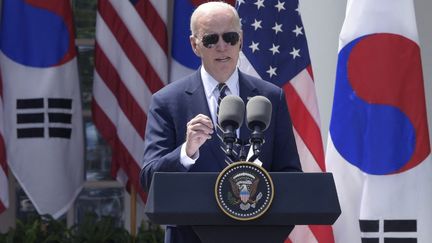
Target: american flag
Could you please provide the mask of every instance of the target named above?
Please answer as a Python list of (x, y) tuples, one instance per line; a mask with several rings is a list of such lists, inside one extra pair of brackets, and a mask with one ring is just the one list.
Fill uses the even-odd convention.
[(5, 145), (3, 137), (3, 88), (2, 90), (3, 84), (1, 78), (0, 79), (0, 213), (2, 213), (8, 206), (9, 201), (8, 196), (9, 198), (8, 187), (7, 166), (6, 157)]
[(146, 194), (140, 189), (139, 176), (143, 152), (144, 136), (148, 108), (152, 94), (167, 84), (168, 64), (167, 54), (168, 50), (167, 31), (167, 7), (168, 1), (150, 0), (99, 0), (98, 5), (96, 29), (95, 60), (92, 113), (93, 120), (99, 131), (112, 148), (112, 176), (127, 185), (128, 190), (132, 184), (145, 202)]
[[(294, 132), (301, 162), (304, 172), (318, 172), (325, 171), (324, 155), (320, 127), (320, 121), (309, 53), (303, 25), (301, 19), (298, 1), (294, 0), (289, 1), (273, 0), (237, 0), (237, 7), (241, 20), (244, 38), (240, 63), (240, 69), (250, 74), (260, 77), (281, 87), (285, 91), (293, 125)], [(334, 242), (331, 226), (296, 226), (286, 242)]]

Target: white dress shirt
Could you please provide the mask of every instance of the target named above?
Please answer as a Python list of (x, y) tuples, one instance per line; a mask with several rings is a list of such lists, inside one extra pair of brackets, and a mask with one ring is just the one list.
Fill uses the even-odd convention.
[[(217, 117), (216, 113), (218, 104), (217, 103), (219, 96), (219, 91), (217, 85), (220, 83), (212, 77), (205, 69), (203, 66), (200, 69), (201, 78), (202, 80), (207, 101), (214, 127), (216, 130), (216, 125)], [(226, 95), (234, 95), (239, 96), (239, 76), (238, 71), (237, 68), (225, 83), (227, 84)], [(199, 157), (199, 151), (190, 158), (186, 153), (186, 143), (184, 143), (181, 148), (180, 161), (183, 166), (188, 169), (192, 166)], [(239, 137), (239, 130), (237, 130), (237, 134)], [(216, 131), (213, 135), (216, 136)]]

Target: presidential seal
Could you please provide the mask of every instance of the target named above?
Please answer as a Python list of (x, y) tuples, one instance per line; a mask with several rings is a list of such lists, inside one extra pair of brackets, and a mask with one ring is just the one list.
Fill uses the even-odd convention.
[(217, 203), (223, 212), (230, 217), (239, 220), (245, 221), (255, 219), (263, 215), (269, 208), (273, 199), (274, 193), (274, 187), (270, 176), (267, 171), (263, 168), (250, 162), (237, 162), (231, 164), (220, 173), (216, 181), (215, 188), (215, 195)]

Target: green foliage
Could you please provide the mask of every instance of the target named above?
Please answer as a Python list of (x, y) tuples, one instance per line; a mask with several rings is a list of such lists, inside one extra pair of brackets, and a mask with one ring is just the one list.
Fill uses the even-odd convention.
[(69, 243), (70, 233), (66, 226), (63, 222), (54, 220), (51, 216), (45, 216), (45, 215), (41, 217), (39, 216), (34, 216), (28, 219), (23, 222), (18, 220), (14, 229), (10, 229), (6, 234), (0, 234), (0, 242), (9, 243), (19, 242), (26, 243), (40, 242), (41, 243), (55, 243), (60, 242)]
[(152, 224), (150, 223), (142, 222), (140, 228), (139, 228), (137, 236), (135, 240), (135, 243), (160, 243), (164, 242), (164, 231), (157, 225)]
[(82, 222), (68, 229), (64, 222), (55, 220), (49, 216), (36, 216), (24, 221), (17, 220), (16, 227), (10, 230), (4, 234), (0, 234), (0, 243), (14, 243), (18, 242), (23, 243), (162, 243), (164, 239), (164, 232), (158, 225), (154, 225), (143, 222), (140, 227), (136, 237), (132, 237), (127, 230), (116, 226), (113, 217), (103, 217), (98, 220), (95, 214), (87, 214)]
[(102, 219), (98, 220), (95, 214), (87, 214), (81, 224), (72, 227), (72, 242), (89, 243), (99, 243), (103, 242), (110, 243), (114, 243), (118, 242), (125, 243), (132, 242), (132, 238), (126, 230), (122, 228), (116, 227), (113, 217), (102, 217)]
[(77, 38), (95, 38), (95, 28), (96, 16), (97, 0), (73, 0), (73, 7), (75, 19), (76, 32)]

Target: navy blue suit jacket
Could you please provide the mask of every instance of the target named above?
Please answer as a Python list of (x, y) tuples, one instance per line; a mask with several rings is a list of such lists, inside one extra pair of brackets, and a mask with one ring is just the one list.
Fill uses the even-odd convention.
[[(144, 155), (143, 160), (144, 164), (140, 174), (141, 183), (145, 190), (149, 189), (153, 172), (218, 172), (226, 167), (224, 152), (220, 149), (220, 141), (215, 132), (199, 149), (199, 157), (193, 166), (188, 170), (179, 162), (181, 145), (185, 142), (187, 123), (198, 114), (203, 114), (211, 117), (199, 70), (191, 75), (168, 85), (153, 95), (147, 118)], [(291, 120), (289, 115), (284, 93), (282, 89), (268, 82), (245, 74), (239, 71), (239, 88), (240, 96), (246, 105), (249, 97), (260, 95), (267, 97), (271, 101), (273, 109), (270, 125), (264, 133), (265, 139), (259, 159), (267, 171), (301, 171), (301, 167), (293, 133)], [(170, 242), (199, 242), (191, 229), (168, 228), (166, 232)], [(248, 140), (251, 133), (244, 123), (240, 129), (240, 136), (242, 140)]]

